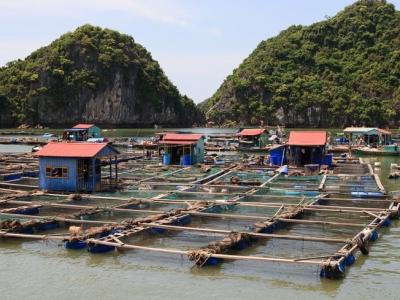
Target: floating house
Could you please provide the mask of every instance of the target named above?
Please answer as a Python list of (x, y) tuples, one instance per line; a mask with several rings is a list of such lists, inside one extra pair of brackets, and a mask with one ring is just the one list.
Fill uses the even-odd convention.
[(235, 134), (238, 138), (238, 149), (240, 150), (244, 150), (248, 151), (253, 150), (258, 150), (264, 148), (269, 142), (269, 136), (266, 132), (265, 129), (259, 128), (253, 128), (251, 129), (244, 129), (237, 133)]
[(87, 141), (90, 138), (100, 138), (100, 128), (96, 126), (93, 124), (78, 124), (73, 127), (68, 129), (64, 129), (63, 136), (63, 140), (83, 141)]
[[(51, 142), (33, 155), (39, 156), (39, 189), (62, 192), (96, 192), (116, 188), (118, 176), (117, 169), (117, 155), (121, 153), (106, 143), (69, 143)], [(109, 159), (110, 170), (108, 176), (102, 178), (102, 160)]]
[(354, 151), (357, 154), (389, 155), (398, 155), (400, 151), (397, 144), (392, 140), (392, 135), (390, 131), (385, 130), (378, 128), (356, 127), (348, 127), (342, 131), (349, 137), (350, 145), (355, 148)]
[(291, 131), (288, 142), (286, 145), (286, 155), (289, 165), (298, 167), (301, 166), (319, 166), (323, 164), (331, 166), (332, 162), (332, 155), (326, 153), (327, 132), (323, 131)]
[(188, 165), (192, 165), (204, 162), (204, 136), (201, 134), (181, 134), (171, 133), (165, 135), (159, 143), (160, 147), (163, 147), (163, 164), (167, 165), (172, 164)]
[(371, 146), (375, 145), (376, 146), (388, 145), (392, 144), (391, 132), (378, 128), (356, 127), (348, 127), (343, 130), (344, 134), (348, 136), (351, 143), (353, 143), (357, 146), (369, 145)]

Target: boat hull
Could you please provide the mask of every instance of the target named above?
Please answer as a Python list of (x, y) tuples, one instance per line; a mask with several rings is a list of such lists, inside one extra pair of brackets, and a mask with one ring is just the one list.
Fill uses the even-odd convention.
[(354, 149), (353, 152), (357, 155), (363, 156), (361, 155), (368, 156), (398, 156), (400, 153), (399, 151), (392, 151), (378, 150), (374, 148), (370, 148), (372, 149)]

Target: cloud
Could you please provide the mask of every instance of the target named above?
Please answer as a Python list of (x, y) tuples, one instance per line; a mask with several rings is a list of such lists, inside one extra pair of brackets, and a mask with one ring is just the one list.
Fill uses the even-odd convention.
[(136, 15), (167, 24), (184, 27), (188, 26), (188, 23), (191, 18), (190, 14), (179, 6), (173, 1), (151, 0), (146, 1), (134, 0), (129, 1), (123, 0), (115, 0), (111, 1), (107, 0), (90, 0), (94, 5), (120, 12), (126, 14), (131, 14)]
[(12, 0), (0, 4), (1, 10), (18, 14), (25, 13), (42, 15), (51, 14), (61, 15), (73, 19), (75, 14), (80, 15), (84, 12), (86, 16), (94, 14), (99, 11), (115, 13), (123, 15), (129, 15), (141, 17), (172, 25), (186, 27), (192, 16), (188, 11), (183, 8), (183, 5), (179, 5), (179, 1), (148, 0), (144, 1), (136, 0), (85, 0), (87, 1), (72, 0), (61, 3), (57, 1), (47, 0), (38, 0), (34, 1), (26, 0)]

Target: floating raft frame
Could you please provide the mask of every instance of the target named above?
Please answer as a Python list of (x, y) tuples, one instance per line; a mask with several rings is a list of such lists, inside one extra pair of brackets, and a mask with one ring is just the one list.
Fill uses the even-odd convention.
[[(0, 201), (1, 237), (63, 240), (69, 249), (85, 248), (94, 253), (109, 251), (116, 248), (141, 250), (188, 256), (193, 263), (192, 267), (210, 265), (229, 260), (236, 260), (316, 265), (320, 267), (320, 276), (335, 279), (344, 278), (345, 268), (354, 262), (357, 249), (364, 255), (369, 253), (368, 244), (377, 240), (379, 228), (390, 225), (390, 219), (399, 217), (400, 202), (398, 198), (387, 194), (379, 179), (370, 166), (361, 162), (339, 164), (338, 170), (313, 176), (286, 176), (277, 169), (252, 165), (250, 161), (205, 167), (197, 166), (168, 168), (154, 164), (145, 165), (144, 161), (132, 163), (128, 161), (119, 175), (129, 184), (124, 185), (124, 189), (113, 194), (67, 195), (17, 191), (11, 192), (5, 188)], [(190, 244), (183, 244), (181, 249), (175, 249), (172, 243), (167, 247), (151, 246), (141, 246), (136, 243), (142, 236), (150, 233), (167, 239), (173, 237), (178, 240), (181, 234), (188, 235), (201, 247), (195, 248)], [(57, 224), (56, 228), (42, 226), (49, 234), (36, 230), (28, 234), (15, 227), (4, 228), (6, 221), (10, 224), (10, 219), (23, 224), (29, 220), (34, 224)], [(271, 240), (284, 240), (291, 245), (284, 250), (294, 252), (290, 257), (264, 250)], [(238, 251), (250, 245), (258, 249), (257, 254), (265, 251), (265, 255), (237, 255)], [(312, 244), (309, 248), (310, 256), (295, 248), (299, 241)], [(107, 214), (111, 215), (112, 219), (103, 217)]]

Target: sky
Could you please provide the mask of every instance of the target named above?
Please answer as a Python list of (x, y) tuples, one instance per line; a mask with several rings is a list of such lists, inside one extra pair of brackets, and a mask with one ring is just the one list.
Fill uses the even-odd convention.
[[(356, 0), (348, 0), (79, 0), (60, 1), (56, 0), (0, 0), (0, 67), (5, 66), (7, 62), (25, 58), (34, 51), (49, 44), (67, 32), (72, 32), (85, 24), (111, 29), (131, 36), (148, 51), (159, 64), (170, 81), (179, 89), (180, 93), (192, 99), (195, 103), (199, 103), (212, 96), (226, 78), (248, 57), (261, 41), (275, 36), (293, 24), (307, 26), (334, 16)], [(386, 0), (395, 5), (396, 10), (400, 10), (400, 0)]]

